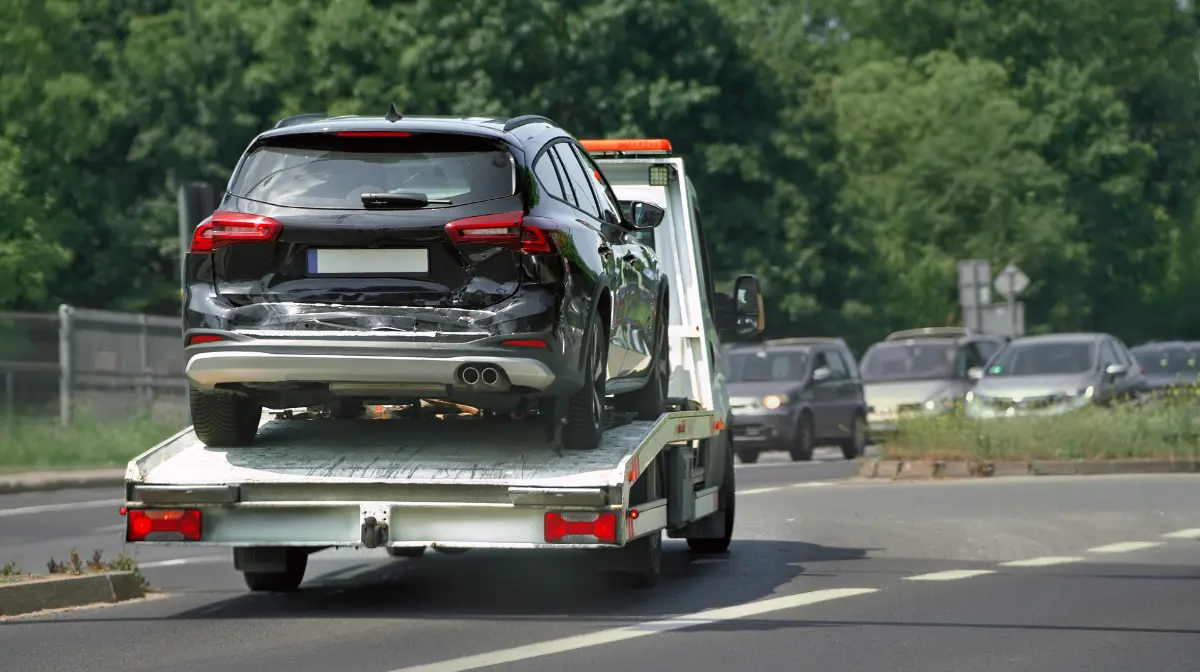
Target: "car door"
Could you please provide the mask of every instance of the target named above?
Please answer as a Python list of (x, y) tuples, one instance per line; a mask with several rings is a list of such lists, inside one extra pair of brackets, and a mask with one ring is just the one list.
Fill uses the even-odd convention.
[(575, 145), (576, 152), (588, 175), (601, 212), (601, 219), (608, 224), (616, 225), (620, 231), (620, 243), (613, 251), (622, 272), (624, 327), (623, 339), (627, 347), (623, 375), (642, 375), (650, 369), (655, 341), (654, 324), (657, 309), (658, 271), (657, 259), (652, 251), (641, 243), (630, 229), (624, 227), (619, 203), (599, 168), (585, 151)]
[(844, 437), (849, 435), (853, 423), (854, 415), (858, 407), (858, 394), (861, 390), (861, 385), (856, 384), (851, 375), (851, 370), (839, 350), (830, 350), (827, 354), (827, 359), (833, 372), (832, 380), (836, 380), (836, 396), (832, 406), (831, 420), (833, 421), (832, 436), (837, 437)]
[(1116, 391), (1118, 395), (1132, 395), (1144, 391), (1144, 377), (1141, 368), (1123, 342), (1118, 338), (1113, 337), (1112, 342), (1120, 363), (1126, 367), (1126, 372), (1117, 380)]
[(560, 141), (552, 146), (565, 184), (569, 191), (568, 198), (577, 209), (579, 223), (599, 231), (602, 242), (600, 249), (605, 273), (614, 281), (612, 315), (608, 360), (608, 375), (610, 379), (622, 377), (625, 367), (626, 352), (628, 348), (626, 331), (621, 331), (625, 321), (623, 288), (625, 284), (618, 256), (621, 252), (623, 231), (620, 226), (603, 221), (598, 203), (586, 172), (570, 141)]
[[(837, 435), (839, 390), (843, 380), (838, 379), (836, 370), (831, 361), (830, 352), (826, 350), (819, 350), (813, 354), (809, 386), (812, 395), (813, 427), (816, 437), (824, 439)], [(811, 376), (822, 367), (829, 370), (831, 375), (824, 380), (820, 381), (813, 380)]]

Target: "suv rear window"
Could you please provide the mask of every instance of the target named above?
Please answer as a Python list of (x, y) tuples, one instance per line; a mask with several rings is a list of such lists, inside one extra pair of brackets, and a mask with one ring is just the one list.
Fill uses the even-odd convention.
[(512, 196), (516, 186), (515, 161), (502, 143), (468, 136), (436, 134), (391, 138), (365, 137), (340, 137), (329, 134), (305, 134), (273, 138), (250, 151), (231, 183), (230, 192), (238, 197), (286, 207), (363, 210), (361, 195), (365, 193), (422, 193), (429, 199), (446, 199), (454, 206)]

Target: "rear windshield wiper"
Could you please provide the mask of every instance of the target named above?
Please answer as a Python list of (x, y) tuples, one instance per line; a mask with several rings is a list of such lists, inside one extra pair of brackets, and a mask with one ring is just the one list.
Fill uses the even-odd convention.
[(432, 204), (441, 205), (451, 205), (451, 201), (447, 199), (429, 199), (425, 193), (409, 192), (407, 193), (365, 193), (360, 196), (361, 201), (365, 209), (385, 209), (422, 208)]

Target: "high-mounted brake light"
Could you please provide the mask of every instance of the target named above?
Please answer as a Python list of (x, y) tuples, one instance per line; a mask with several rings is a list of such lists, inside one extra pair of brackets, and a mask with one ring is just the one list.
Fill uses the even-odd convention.
[(210, 334), (198, 334), (190, 337), (188, 341), (188, 345), (195, 345), (205, 343), (217, 342), (225, 340), (223, 336)]
[(544, 517), (545, 525), (544, 536), (547, 543), (563, 542), (567, 537), (581, 538), (576, 543), (590, 543), (597, 540), (604, 543), (615, 543), (617, 529), (616, 514), (609, 512), (601, 513), (597, 515), (582, 513), (569, 513), (547, 512)]
[(199, 225), (194, 234), (190, 250), (194, 254), (205, 254), (234, 243), (251, 242), (271, 242), (277, 239), (282, 229), (281, 223), (271, 217), (224, 211), (218, 211)]
[(546, 233), (525, 220), (522, 210), (464, 218), (445, 224), (445, 231), (453, 244), (488, 244), (516, 249), (528, 255), (549, 254), (553, 251)]
[(142, 541), (199, 541), (201, 537), (202, 523), (201, 511), (195, 509), (177, 510), (149, 510), (133, 509), (128, 511), (126, 540), (131, 542)]
[(670, 141), (665, 139), (593, 139), (589, 140), (581, 140), (580, 144), (590, 153), (597, 154), (612, 154), (616, 153), (633, 154), (670, 154), (672, 150)]
[(397, 137), (410, 137), (412, 133), (401, 131), (340, 131), (336, 134), (340, 137), (370, 137), (374, 138)]

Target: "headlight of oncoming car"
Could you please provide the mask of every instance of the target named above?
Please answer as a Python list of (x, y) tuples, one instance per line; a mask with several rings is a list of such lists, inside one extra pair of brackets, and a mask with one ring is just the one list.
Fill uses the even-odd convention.
[(769, 395), (763, 398), (762, 402), (764, 409), (773, 410), (778, 408), (789, 401), (788, 395), (785, 394), (781, 395)]

